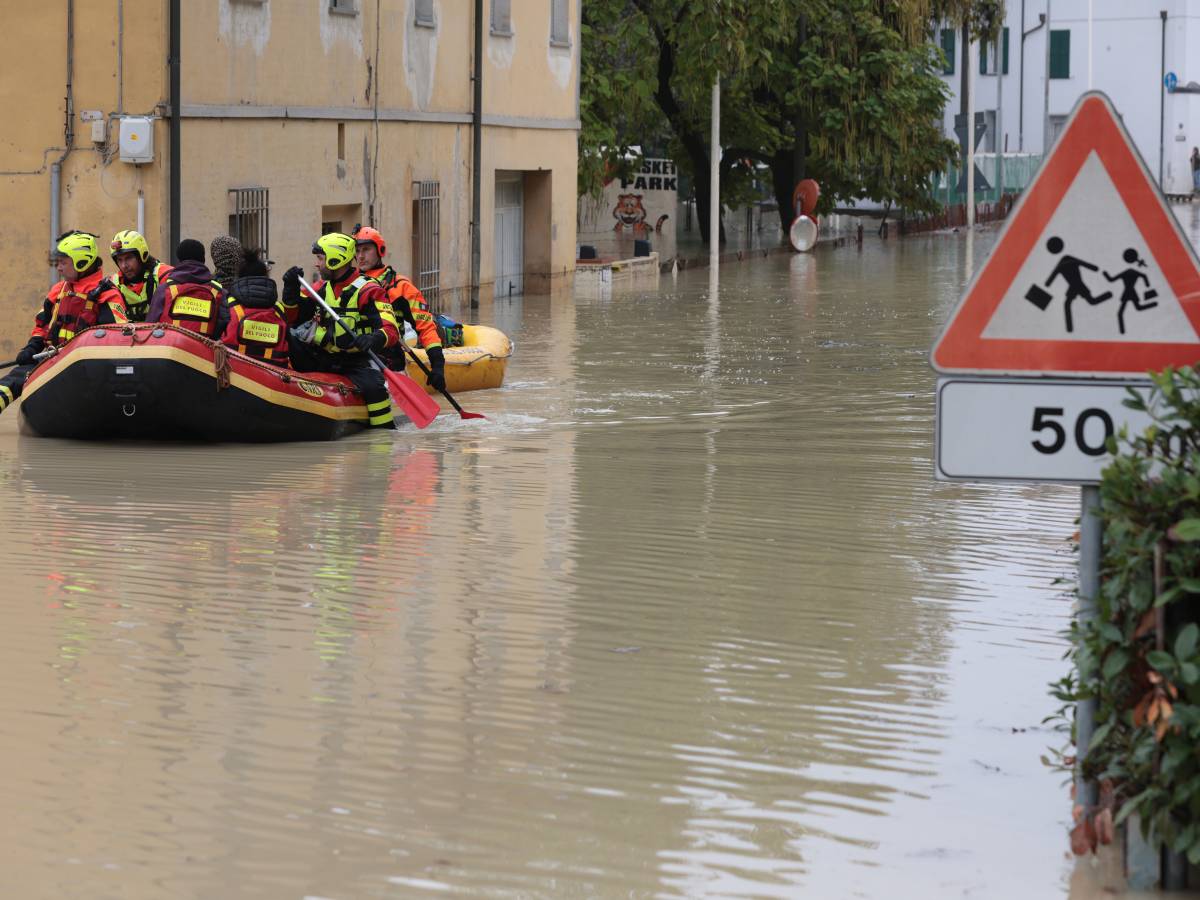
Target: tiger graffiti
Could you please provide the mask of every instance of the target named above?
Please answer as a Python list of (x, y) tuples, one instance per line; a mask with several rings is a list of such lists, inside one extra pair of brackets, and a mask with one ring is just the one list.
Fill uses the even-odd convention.
[[(636, 236), (644, 236), (649, 233), (650, 227), (646, 221), (647, 214), (642, 202), (643, 194), (626, 193), (618, 195), (617, 203), (613, 210), (613, 216), (617, 221), (613, 230), (619, 234), (627, 228)], [(661, 233), (663, 225), (669, 216), (663, 213), (658, 219), (654, 227), (655, 233)]]

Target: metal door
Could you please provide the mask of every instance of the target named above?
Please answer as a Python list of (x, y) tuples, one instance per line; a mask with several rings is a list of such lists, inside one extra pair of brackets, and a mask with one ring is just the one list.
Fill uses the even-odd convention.
[(497, 297), (505, 297), (523, 293), (523, 186), (520, 176), (498, 177), (496, 182), (495, 197), (494, 264), (495, 268), (495, 293)]

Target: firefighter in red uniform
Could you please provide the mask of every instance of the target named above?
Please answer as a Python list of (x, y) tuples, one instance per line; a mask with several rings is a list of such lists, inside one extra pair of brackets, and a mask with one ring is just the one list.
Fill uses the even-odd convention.
[[(419, 345), (427, 351), (431, 371), (426, 381), (436, 390), (445, 391), (444, 367), (445, 363), (442, 343), (433, 317), (421, 292), (412, 281), (398, 273), (382, 259), (386, 252), (386, 244), (380, 232), (370, 226), (360, 226), (355, 230), (357, 264), (361, 271), (382, 285), (398, 319), (411, 324), (418, 336)], [(403, 349), (397, 346), (396, 352), (390, 355), (389, 365), (402, 372), (407, 363)]]
[(145, 322), (153, 295), (166, 274), (171, 271), (171, 266), (160, 262), (152, 256), (145, 238), (135, 230), (123, 230), (114, 235), (111, 244), (111, 256), (119, 271), (113, 280), (122, 295), (130, 321)]
[[(401, 336), (392, 307), (379, 283), (361, 274), (355, 265), (355, 241), (344, 233), (330, 233), (320, 237), (311, 248), (321, 277), (313, 287), (333, 310), (352, 327), (350, 334), (318, 306), (311, 297), (302, 296), (299, 280), (304, 270), (294, 266), (283, 275), (282, 303), (289, 322), (311, 323), (294, 330), (290, 344), (291, 363), (295, 370), (339, 373), (349, 378), (363, 395), (370, 427), (394, 428), (393, 413), (383, 373), (375, 367), (366, 351), (382, 352), (395, 345)], [(307, 340), (303, 338), (305, 330), (312, 331)]]
[(122, 296), (104, 276), (95, 234), (71, 230), (59, 238), (53, 255), (54, 263), (61, 278), (49, 291), (38, 314), (29, 341), (16, 357), (18, 365), (0, 380), (0, 413), (20, 396), (27, 377), (35, 367), (34, 356), (48, 347), (61, 347), (82, 330), (97, 325), (122, 324), (128, 321)]
[(195, 239), (184, 239), (178, 245), (176, 256), (179, 261), (158, 287), (153, 295), (146, 321), (153, 323), (167, 323), (188, 329), (214, 340), (219, 340), (224, 333), (230, 318), (225, 291), (213, 281), (213, 276), (205, 264), (204, 245)]
[(240, 276), (228, 285), (230, 321), (222, 337), (222, 343), (242, 353), (287, 368), (289, 360), (288, 326), (277, 298), (276, 284), (268, 276), (268, 269), (258, 252), (252, 249), (244, 251), (239, 267)]

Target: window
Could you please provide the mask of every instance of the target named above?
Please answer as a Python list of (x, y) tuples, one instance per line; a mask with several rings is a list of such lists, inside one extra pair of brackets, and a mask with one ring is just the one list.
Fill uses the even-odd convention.
[(229, 234), (238, 239), (244, 248), (260, 250), (265, 258), (269, 255), (269, 190), (261, 187), (230, 189), (228, 193), (232, 211), (229, 217)]
[(440, 278), (439, 246), (440, 236), (440, 184), (436, 181), (413, 182), (413, 199), (412, 234), (413, 247), (412, 262), (414, 273), (413, 280), (432, 309), (438, 301)]
[(1050, 131), (1049, 140), (1046, 145), (1048, 149), (1050, 144), (1058, 139), (1065, 127), (1068, 115), (1050, 115), (1049, 122)]
[(552, 46), (565, 47), (570, 47), (570, 35), (568, 19), (568, 0), (551, 0), (551, 23), (550, 42)]
[(417, 26), (430, 27), (435, 27), (436, 23), (434, 17), (433, 0), (416, 0), (415, 5), (415, 17), (414, 21)]
[(356, 0), (329, 0), (329, 12), (347, 15), (357, 15)]
[(943, 74), (952, 76), (955, 72), (955, 42), (956, 34), (953, 29), (941, 29), (941, 46), (945, 59), (943, 70)]
[(511, 17), (511, 0), (492, 0), (491, 7), (491, 13), (490, 30), (491, 34), (503, 36), (511, 36), (512, 32)]
[(1065, 79), (1070, 78), (1070, 30), (1051, 30), (1050, 35), (1050, 49), (1049, 78), (1054, 79)]
[(997, 74), (998, 69), (1003, 74), (1008, 74), (1009, 30), (1006, 26), (1002, 31), (1000, 46), (1000, 56), (997, 60), (996, 46), (995, 42), (987, 41), (981, 43), (980, 48), (979, 70), (980, 74)]

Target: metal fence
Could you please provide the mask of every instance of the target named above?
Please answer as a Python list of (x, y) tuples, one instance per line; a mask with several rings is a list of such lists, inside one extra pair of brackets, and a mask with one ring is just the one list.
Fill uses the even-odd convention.
[(229, 217), (229, 234), (239, 240), (243, 247), (262, 251), (264, 258), (269, 257), (269, 190), (261, 187), (230, 189), (229, 193), (233, 211)]
[[(976, 153), (975, 158), (976, 167), (990, 183), (988, 189), (975, 189), (975, 203), (998, 203), (1002, 194), (1019, 194), (1028, 186), (1041, 163), (1042, 155), (1026, 153)], [(961, 184), (961, 166), (954, 165), (935, 176), (931, 185), (931, 195), (945, 208), (965, 203), (965, 190)], [(1003, 180), (1003, 191), (998, 187)]]
[(416, 277), (415, 281), (431, 308), (437, 304), (440, 286), (439, 240), (440, 234), (440, 183), (436, 181), (419, 181), (413, 183), (413, 262)]

